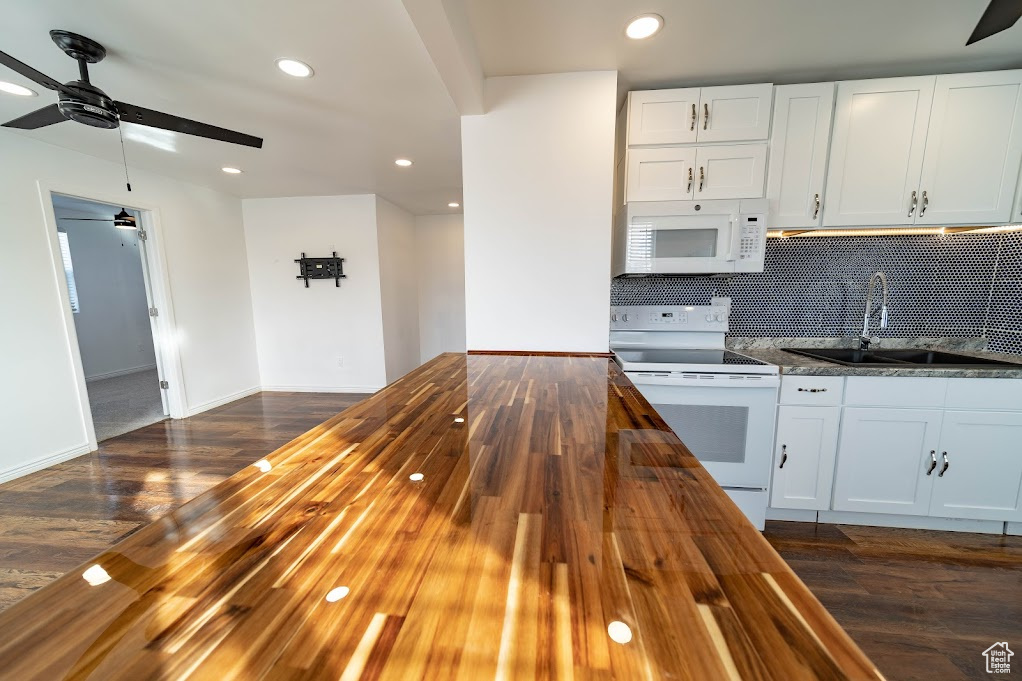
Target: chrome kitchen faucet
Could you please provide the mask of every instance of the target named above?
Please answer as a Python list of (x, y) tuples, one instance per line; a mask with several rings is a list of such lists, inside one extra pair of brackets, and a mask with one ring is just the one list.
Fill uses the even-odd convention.
[(871, 278), (867, 286), (867, 294), (865, 306), (863, 329), (860, 338), (860, 350), (867, 350), (871, 343), (879, 342), (879, 336), (870, 336), (870, 319), (872, 314), (873, 300), (873, 293), (878, 280), (882, 286), (882, 299), (880, 329), (886, 329), (888, 325), (888, 284), (886, 274), (882, 271), (877, 271)]

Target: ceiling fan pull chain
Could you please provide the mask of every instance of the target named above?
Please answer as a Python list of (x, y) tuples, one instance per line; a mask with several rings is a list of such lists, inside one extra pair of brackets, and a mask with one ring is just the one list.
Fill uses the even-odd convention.
[(126, 158), (124, 145), (123, 134), (123, 128), (120, 126), (118, 126), (118, 130), (120, 141), (121, 148), (122, 152), (122, 161), (124, 165), (126, 183), (127, 191), (130, 192), (132, 191), (130, 181), (128, 174), (128, 167), (126, 162)]

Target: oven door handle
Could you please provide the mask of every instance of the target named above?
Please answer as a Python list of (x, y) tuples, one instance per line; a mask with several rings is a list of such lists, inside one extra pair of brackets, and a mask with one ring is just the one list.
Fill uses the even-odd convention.
[(780, 376), (766, 374), (758, 376), (754, 379), (732, 379), (725, 375), (721, 375), (712, 379), (700, 378), (696, 375), (689, 377), (673, 374), (654, 372), (629, 372), (625, 374), (635, 386), (646, 385), (676, 387), (718, 388), (722, 389), (737, 388), (751, 389), (762, 388), (775, 388), (780, 386)]

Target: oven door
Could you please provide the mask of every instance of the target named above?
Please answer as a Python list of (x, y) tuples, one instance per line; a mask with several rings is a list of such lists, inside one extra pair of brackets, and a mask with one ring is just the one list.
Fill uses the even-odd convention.
[(778, 376), (736, 376), (724, 374), (704, 375), (662, 372), (627, 372), (628, 376), (642, 394), (721, 486), (765, 490), (768, 486), (779, 381)]
[(654, 273), (674, 274), (699, 273), (715, 273), (735, 271), (734, 242), (736, 231), (738, 205), (707, 205), (695, 212), (695, 206), (663, 206), (635, 208), (631, 206), (628, 214), (625, 263), (628, 274)]

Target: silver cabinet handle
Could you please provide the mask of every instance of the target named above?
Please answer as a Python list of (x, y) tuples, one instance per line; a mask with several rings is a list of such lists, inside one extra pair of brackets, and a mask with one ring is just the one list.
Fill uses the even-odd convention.
[(906, 217), (912, 217), (915, 211), (917, 204), (917, 192), (913, 189), (911, 196), (911, 200), (910, 209)]
[(704, 117), (703, 130), (707, 130), (709, 115), (708, 104), (704, 102)]
[(931, 475), (935, 469), (937, 465), (936, 454), (935, 450), (930, 450), (930, 456), (931, 460), (930, 465), (926, 473), (927, 477)]
[(692, 105), (691, 122), (690, 127), (690, 131), (694, 131), (696, 126), (697, 118), (697, 105), (693, 101)]
[(821, 206), (820, 196), (818, 192), (814, 198), (815, 206), (812, 218), (814, 220), (818, 218), (819, 213)]
[(782, 458), (780, 463), (779, 468), (782, 469), (788, 458), (786, 445), (782, 445)]
[(699, 192), (702, 192), (704, 187), (705, 175), (704, 167), (702, 165), (700, 168), (700, 175)]
[(918, 217), (922, 218), (928, 206), (928, 200), (927, 191), (924, 190), (922, 193), (922, 202), (920, 208)]
[(824, 388), (801, 388), (796, 389), (800, 392), (805, 392), (816, 393), (827, 392), (828, 389)]
[(687, 193), (690, 193), (692, 191), (693, 183), (693, 169), (691, 166), (688, 170), (688, 178)]
[(940, 472), (938, 473), (938, 477), (942, 477), (949, 468), (949, 461), (947, 451), (942, 452), (943, 461), (943, 465)]

